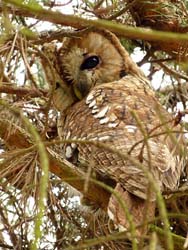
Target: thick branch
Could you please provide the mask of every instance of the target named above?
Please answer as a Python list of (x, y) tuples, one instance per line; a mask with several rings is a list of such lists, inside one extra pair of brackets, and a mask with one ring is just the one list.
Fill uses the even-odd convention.
[(43, 89), (34, 89), (22, 87), (16, 87), (9, 84), (4, 83), (0, 83), (0, 93), (13, 94), (17, 95), (18, 96), (25, 96), (29, 95), (29, 97), (33, 97), (31, 98), (38, 97), (47, 96), (47, 91)]
[[(92, 183), (90, 183), (86, 192), (84, 192), (84, 186), (85, 182), (83, 178), (79, 173), (74, 166), (65, 160), (59, 159), (53, 155), (49, 153), (50, 165), (50, 171), (62, 179), (62, 181), (65, 181), (79, 191), (83, 193), (85, 197), (92, 201), (96, 204), (100, 206), (101, 208), (106, 209), (108, 203), (109, 195), (105, 190), (98, 186)], [(24, 149), (33, 146), (28, 134), (23, 128), (20, 123), (16, 121), (16, 119), (13, 114), (4, 109), (0, 111), (0, 137), (4, 140), (7, 147), (11, 149), (12, 148)]]
[(83, 196), (87, 198), (103, 209), (106, 210), (108, 204), (109, 198), (109, 193), (100, 187), (91, 182), (89, 183), (87, 191), (84, 190), (85, 184), (85, 180), (83, 179), (83, 175), (81, 176), (75, 169), (77, 168), (65, 160), (61, 162), (53, 157), (50, 156), (50, 171), (60, 178), (82, 193), (85, 195)]
[(117, 34), (128, 38), (137, 39), (137, 38), (150, 41), (160, 41), (169, 42), (169, 40), (172, 42), (181, 42), (188, 43), (188, 35), (184, 34), (169, 32), (154, 31), (149, 29), (137, 28), (132, 27), (124, 25), (109, 21), (101, 20), (95, 20), (82, 18), (78, 16), (74, 15), (68, 15), (53, 11), (44, 9), (40, 6), (37, 6), (29, 4), (23, 4), (22, 2), (14, 0), (4, 0), (4, 4), (5, 3), (11, 4), (15, 6), (15, 13), (27, 17), (32, 17), (41, 20), (50, 22), (55, 24), (59, 24), (63, 26), (70, 26), (76, 28), (84, 28), (90, 26), (94, 26), (100, 28), (108, 29)]

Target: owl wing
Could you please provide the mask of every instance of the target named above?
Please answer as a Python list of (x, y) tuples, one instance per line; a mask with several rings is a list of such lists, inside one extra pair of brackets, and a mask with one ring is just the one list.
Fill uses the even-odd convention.
[[(172, 124), (169, 125), (169, 120), (172, 123), (171, 118), (167, 112), (161, 107), (155, 98), (153, 92), (147, 85), (145, 79), (131, 76), (127, 76), (116, 82), (102, 84), (94, 88), (86, 98), (79, 102), (69, 109), (65, 118), (60, 120), (59, 133), (62, 139), (68, 139), (101, 142), (97, 145), (86, 143), (65, 143), (63, 147), (65, 157), (69, 160), (73, 157), (76, 151), (77, 157), (77, 163), (90, 166), (100, 175), (114, 180), (122, 186), (127, 191), (141, 198), (146, 199), (149, 183), (144, 173), (140, 167), (132, 162), (130, 158), (136, 159), (140, 163), (151, 173), (152, 173), (162, 192), (165, 188), (172, 189), (176, 189), (183, 165), (177, 154), (177, 147), (178, 143), (172, 143), (170, 136), (166, 136), (167, 128), (169, 133), (169, 129), (172, 130)], [(152, 199), (156, 199), (153, 193)], [(122, 154), (127, 156), (123, 158)], [(103, 143), (104, 147), (100, 144)]]

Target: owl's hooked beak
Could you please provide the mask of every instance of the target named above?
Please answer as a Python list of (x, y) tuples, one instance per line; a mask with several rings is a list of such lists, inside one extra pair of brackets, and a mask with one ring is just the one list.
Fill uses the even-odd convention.
[(91, 88), (91, 86), (85, 82), (81, 82), (83, 81), (79, 82), (78, 82), (73, 86), (74, 92), (76, 96), (79, 100), (83, 99), (89, 92)]
[(76, 96), (79, 100), (83, 99), (90, 91), (92, 87), (93, 89), (94, 84), (92, 80), (92, 72), (87, 71), (87, 72), (85, 71), (81, 71), (78, 75), (78, 77), (76, 81), (73, 85), (73, 90)]

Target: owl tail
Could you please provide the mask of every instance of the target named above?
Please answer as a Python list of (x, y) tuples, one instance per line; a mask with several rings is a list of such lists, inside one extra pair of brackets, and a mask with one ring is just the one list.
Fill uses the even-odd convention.
[[(121, 185), (118, 183), (115, 188), (114, 191), (117, 193), (128, 209), (131, 215), (132, 215), (132, 219), (136, 229), (136, 234), (138, 237), (142, 236), (147, 233), (147, 221), (151, 220), (154, 218), (155, 212), (155, 202), (147, 201), (140, 198), (134, 195), (123, 189)], [(113, 194), (110, 198), (108, 206), (108, 214), (110, 218), (120, 231), (125, 231), (129, 230), (129, 222), (125, 214), (125, 212), (122, 206), (115, 196)]]

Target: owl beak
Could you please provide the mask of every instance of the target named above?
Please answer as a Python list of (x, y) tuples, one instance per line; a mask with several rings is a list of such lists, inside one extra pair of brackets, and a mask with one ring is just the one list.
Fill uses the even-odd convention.
[(89, 92), (91, 88), (90, 84), (89, 84), (85, 81), (80, 81), (75, 84), (74, 85), (73, 90), (74, 88), (74, 92), (76, 96), (79, 100), (83, 99)]

